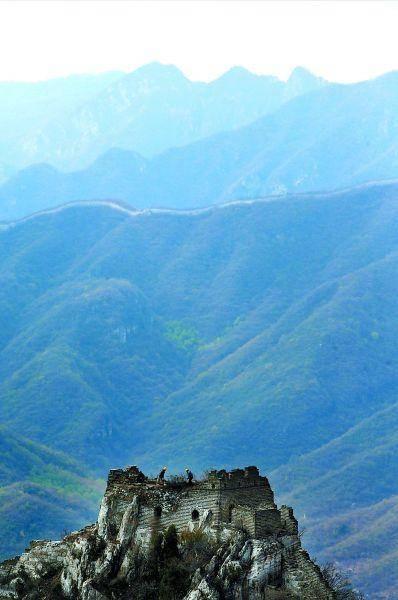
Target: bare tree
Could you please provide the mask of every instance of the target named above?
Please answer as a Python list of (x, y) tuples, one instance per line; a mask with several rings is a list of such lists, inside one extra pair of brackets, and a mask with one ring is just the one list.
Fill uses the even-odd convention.
[(351, 582), (345, 573), (343, 573), (338, 569), (334, 563), (327, 563), (320, 568), (324, 577), (329, 584), (331, 588), (335, 591), (337, 600), (364, 600), (364, 595), (360, 592), (354, 589)]

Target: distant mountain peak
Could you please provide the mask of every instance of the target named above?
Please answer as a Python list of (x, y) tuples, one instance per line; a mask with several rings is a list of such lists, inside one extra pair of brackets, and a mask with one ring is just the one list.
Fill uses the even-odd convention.
[(318, 76), (313, 73), (308, 69), (302, 66), (297, 66), (292, 70), (287, 82), (287, 83), (298, 82), (311, 82), (318, 81), (327, 82), (324, 78)]
[(292, 71), (286, 83), (287, 88), (292, 96), (309, 92), (327, 84), (328, 82), (324, 79), (315, 75), (310, 71), (304, 67), (300, 66), (296, 66)]
[(170, 79), (188, 81), (187, 77), (184, 75), (180, 69), (174, 65), (170, 64), (166, 64), (155, 61), (143, 65), (130, 73), (129, 72), (129, 76), (133, 76), (142, 77), (159, 80), (164, 79)]
[(310, 70), (305, 67), (299, 65), (292, 69), (292, 70), (289, 78), (293, 78), (299, 76), (301, 77), (304, 76), (316, 77)]
[(221, 77), (226, 78), (230, 77), (243, 76), (241, 75), (248, 76), (253, 76), (254, 74), (249, 70), (242, 66), (235, 65), (226, 71)]
[(260, 75), (256, 74), (242, 66), (233, 66), (219, 77), (211, 83), (215, 84), (221, 82), (225, 84), (227, 82), (235, 85), (237, 82), (244, 81), (252, 81), (257, 79), (277, 80), (277, 77), (270, 75)]

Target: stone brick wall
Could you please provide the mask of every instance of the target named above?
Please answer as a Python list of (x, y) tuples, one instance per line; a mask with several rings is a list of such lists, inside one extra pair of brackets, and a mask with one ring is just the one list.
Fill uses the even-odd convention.
[(212, 511), (212, 525), (217, 526), (219, 522), (219, 490), (215, 489), (210, 489), (199, 486), (191, 486), (177, 492), (168, 492), (166, 486), (163, 494), (159, 497), (152, 497), (149, 502), (141, 506), (138, 532), (149, 528), (151, 529), (162, 530), (174, 524), (179, 532), (188, 528), (192, 529), (196, 527), (207, 511)]
[(292, 508), (285, 505), (282, 505), (280, 509), (280, 513), (283, 526), (285, 527), (288, 532), (297, 535), (298, 533), (298, 523), (294, 516)]
[(281, 532), (283, 529), (280, 512), (275, 508), (265, 509), (256, 510), (254, 514), (255, 527), (254, 536), (256, 538), (261, 538), (271, 534)]
[(251, 537), (255, 537), (255, 514), (251, 508), (239, 506), (231, 509), (231, 519), (230, 521), (231, 525), (241, 528), (243, 528), (249, 533)]
[(334, 600), (335, 595), (326, 583), (323, 577), (320, 569), (311, 559), (307, 551), (301, 548), (298, 552), (298, 567), (301, 572), (302, 578), (313, 591), (318, 591), (319, 597), (323, 597), (325, 590), (330, 600)]
[(257, 468), (253, 466), (228, 472), (224, 470), (210, 472), (206, 480), (194, 483), (166, 481), (163, 486), (147, 478), (135, 465), (126, 469), (115, 469), (109, 473), (106, 498), (113, 521), (112, 526), (117, 530), (120, 526), (122, 516), (134, 498), (138, 498), (139, 510), (137, 529), (137, 535), (143, 542), (148, 540), (152, 532), (164, 530), (174, 524), (179, 532), (198, 527), (205, 517), (207, 526), (211, 526), (215, 531), (225, 526), (245, 527), (252, 537), (260, 538), (284, 530), (290, 533), (296, 533), (297, 523), (290, 508), (285, 506), (279, 511), (274, 502), (274, 495), (267, 478), (260, 475)]

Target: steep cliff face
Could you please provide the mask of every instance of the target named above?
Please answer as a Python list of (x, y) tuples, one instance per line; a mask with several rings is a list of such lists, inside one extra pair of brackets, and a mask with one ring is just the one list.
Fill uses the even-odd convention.
[(189, 485), (183, 481), (162, 485), (148, 479), (135, 468), (113, 472), (110, 477), (97, 522), (58, 541), (34, 541), (22, 556), (6, 561), (0, 565), (0, 598), (23, 600), (75, 599), (80, 600), (111, 600), (184, 598), (188, 600), (220, 600), (225, 598), (258, 600), (266, 598), (298, 598), (312, 600), (332, 600), (335, 596), (316, 565), (301, 546), (293, 513), (286, 507), (277, 509), (267, 480), (251, 467), (244, 470), (212, 472), (207, 480)]

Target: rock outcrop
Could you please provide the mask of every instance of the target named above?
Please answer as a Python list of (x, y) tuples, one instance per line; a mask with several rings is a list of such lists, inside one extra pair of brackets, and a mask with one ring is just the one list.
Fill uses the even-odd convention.
[(64, 599), (89, 600), (179, 598), (194, 600), (297, 598), (312, 600), (332, 600), (335, 596), (319, 569), (302, 547), (292, 509), (288, 507), (277, 508), (267, 479), (260, 476), (255, 466), (240, 470), (211, 472), (206, 480), (189, 484), (183, 481), (166, 482), (163, 486), (146, 478), (136, 466), (123, 470), (111, 471), (97, 522), (56, 542), (34, 541), (22, 556), (6, 561), (0, 565), (0, 597), (22, 600), (47, 600)]

